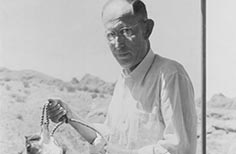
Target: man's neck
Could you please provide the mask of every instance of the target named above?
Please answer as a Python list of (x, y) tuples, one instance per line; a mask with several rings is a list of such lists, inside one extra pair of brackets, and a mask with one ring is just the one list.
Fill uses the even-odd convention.
[(130, 68), (124, 68), (124, 73), (127, 74), (131, 73), (141, 62), (141, 60), (139, 63), (135, 65)]
[(135, 65), (129, 68), (125, 69), (124, 70), (125, 73), (127, 74), (131, 73), (134, 69), (138, 67), (138, 66), (144, 59), (147, 55), (150, 49), (149, 47), (145, 55), (142, 59), (143, 60), (141, 60)]
[(150, 50), (150, 43), (148, 39), (147, 43), (147, 47), (146, 50), (147, 48), (145, 55), (138, 63), (133, 66), (129, 68), (125, 68), (124, 71), (124, 73), (128, 74), (132, 72), (136, 67), (137, 69), (137, 67), (144, 59), (147, 55)]

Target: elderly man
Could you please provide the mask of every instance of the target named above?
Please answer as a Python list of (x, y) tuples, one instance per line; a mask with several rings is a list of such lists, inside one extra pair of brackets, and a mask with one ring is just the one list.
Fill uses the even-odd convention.
[[(112, 53), (122, 68), (122, 70), (115, 88), (106, 119), (105, 124), (94, 124), (95, 127), (101, 131), (103, 135), (110, 139), (106, 145), (99, 135), (92, 130), (84, 126), (69, 120), (69, 124), (73, 127), (91, 144), (90, 149), (90, 153), (129, 154), (196, 154), (196, 131), (197, 119), (194, 101), (194, 94), (192, 84), (184, 68), (178, 63), (172, 60), (159, 56), (152, 51), (149, 40), (154, 24), (153, 20), (148, 18), (145, 6), (143, 2), (139, 0), (110, 0), (105, 5), (102, 12), (102, 19), (106, 32), (106, 36)], [(68, 118), (79, 118), (69, 108), (65, 103), (60, 100), (53, 100), (49, 109), (49, 114), (52, 121), (57, 122), (66, 113)]]

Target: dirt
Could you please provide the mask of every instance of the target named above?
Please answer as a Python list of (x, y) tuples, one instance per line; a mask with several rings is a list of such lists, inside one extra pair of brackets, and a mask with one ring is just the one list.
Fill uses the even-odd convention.
[[(0, 154), (20, 154), (24, 148), (25, 142), (25, 136), (34, 134), (40, 131), (40, 120), (43, 104), (47, 103), (48, 98), (60, 98), (69, 104), (75, 112), (85, 119), (91, 122), (103, 122), (106, 116), (107, 108), (111, 99), (111, 95), (114, 88), (114, 84), (105, 82), (96, 77), (94, 81), (91, 75), (86, 75), (81, 82), (74, 77), (71, 82), (67, 82), (33, 71), (12, 71), (5, 68), (0, 68), (0, 111), (1, 115), (0, 124)], [(207, 116), (207, 154), (226, 154), (229, 149), (236, 146), (232, 144), (236, 143), (236, 103), (235, 98), (228, 98), (222, 94), (216, 94), (208, 101)], [(59, 128), (55, 134), (56, 140), (67, 150), (67, 154), (88, 154), (88, 145), (79, 134), (68, 125), (64, 124)], [(201, 120), (200, 111), (200, 103), (198, 98), (196, 104), (199, 117), (199, 126), (198, 133), (200, 136), (200, 124)], [(198, 140), (198, 154), (201, 153), (200, 137)], [(51, 128), (56, 124), (50, 123)]]

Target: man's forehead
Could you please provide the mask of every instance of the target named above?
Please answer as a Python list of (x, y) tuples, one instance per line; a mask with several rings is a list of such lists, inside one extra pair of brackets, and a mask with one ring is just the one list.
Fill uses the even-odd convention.
[(138, 21), (136, 17), (128, 15), (124, 16), (121, 17), (117, 18), (116, 18), (112, 20), (110, 20), (104, 23), (105, 28), (108, 29), (118, 28), (121, 27), (134, 25)]
[(134, 18), (133, 11), (131, 4), (130, 4), (125, 0), (113, 0), (105, 6), (103, 12), (103, 16), (102, 16), (104, 24), (107, 22), (113, 21), (118, 19), (122, 19), (125, 18), (123, 19), (130, 18), (132, 15)]

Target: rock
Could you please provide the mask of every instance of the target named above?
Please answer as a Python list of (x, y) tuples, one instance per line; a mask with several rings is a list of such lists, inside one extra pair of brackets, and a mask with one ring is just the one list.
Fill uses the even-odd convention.
[(230, 143), (233, 143), (231, 144), (227, 154), (235, 154), (236, 152), (236, 139)]
[(112, 94), (114, 89), (115, 84), (113, 83), (106, 82), (97, 77), (94, 76), (89, 74), (86, 74), (80, 81), (79, 83), (79, 87), (78, 88), (85, 91), (94, 92), (99, 93)]
[(235, 106), (236, 108), (236, 100), (234, 99), (229, 98), (224, 95), (221, 93), (217, 94), (216, 94), (210, 99), (211, 100), (207, 102), (208, 106), (208, 107), (219, 108), (232, 109), (236, 109)]

